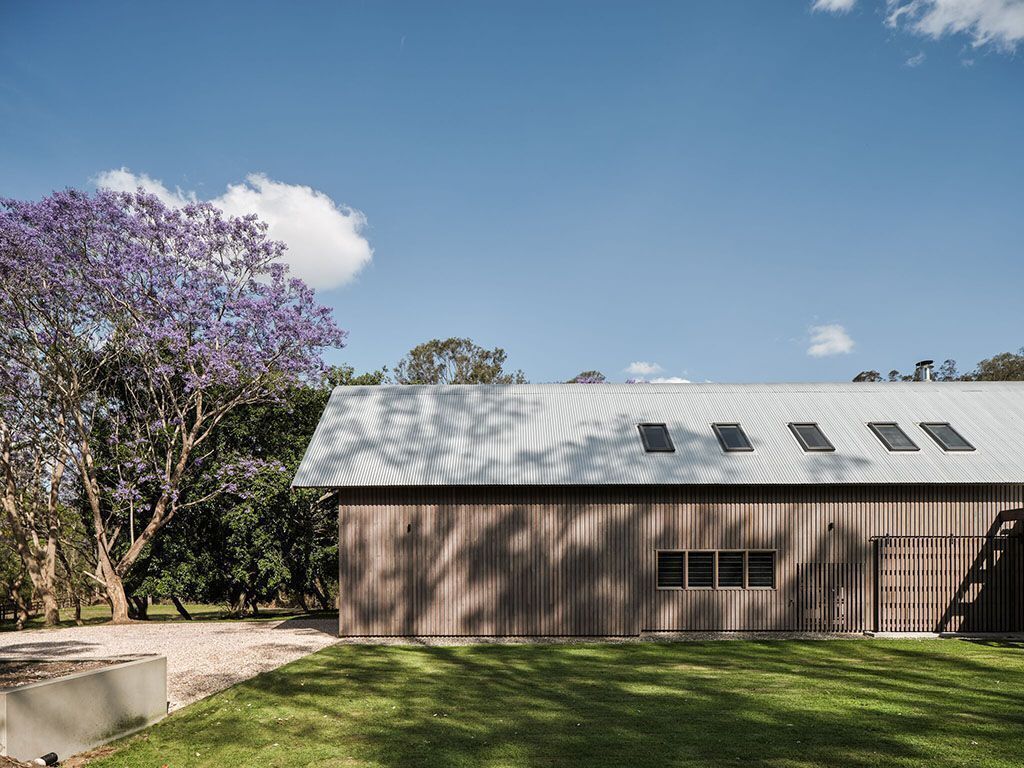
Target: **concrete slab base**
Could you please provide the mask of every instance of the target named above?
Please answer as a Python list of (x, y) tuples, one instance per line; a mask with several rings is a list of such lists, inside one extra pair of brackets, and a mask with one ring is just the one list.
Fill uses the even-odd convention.
[(1006, 641), (1024, 641), (1024, 633), (990, 633), (928, 632), (884, 632), (866, 631), (864, 636), (882, 639), (984, 639)]

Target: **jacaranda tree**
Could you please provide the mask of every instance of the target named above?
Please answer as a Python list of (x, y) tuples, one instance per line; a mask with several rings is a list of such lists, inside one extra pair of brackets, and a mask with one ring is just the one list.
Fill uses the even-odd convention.
[[(123, 580), (149, 543), (176, 514), (224, 492), (236, 493), (262, 467), (248, 459), (221, 468), (220, 481), (199, 495), (189, 493), (190, 479), (201, 471), (211, 437), (226, 417), (240, 407), (273, 401), (286, 388), (323, 375), (322, 350), (343, 345), (345, 336), (305, 284), (288, 276), (282, 258), (286, 246), (267, 237), (267, 227), (255, 217), (227, 218), (207, 203), (172, 210), (148, 194), (64, 191), (35, 202), (0, 200), (0, 356), (6, 361), (0, 387), (39, 393), (32, 397), (0, 398), (16, 411), (8, 417), (14, 423), (39, 423), (61, 446), (79, 476), (95, 539), (98, 568), (116, 623), (130, 619)], [(32, 419), (23, 418), (18, 409), (32, 409)]]

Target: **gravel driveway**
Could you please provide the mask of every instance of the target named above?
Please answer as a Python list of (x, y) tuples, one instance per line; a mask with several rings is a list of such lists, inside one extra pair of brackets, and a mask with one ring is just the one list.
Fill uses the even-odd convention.
[(115, 626), (105, 625), (0, 633), (0, 658), (105, 658), (128, 655), (157, 654), (166, 656), (168, 671), (168, 695), (172, 711), (263, 672), (268, 671), (337, 642), (337, 620), (294, 619), (268, 622), (154, 622)]

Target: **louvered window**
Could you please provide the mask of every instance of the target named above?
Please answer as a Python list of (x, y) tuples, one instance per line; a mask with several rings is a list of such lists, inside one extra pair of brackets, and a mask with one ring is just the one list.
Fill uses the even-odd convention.
[(718, 587), (723, 588), (742, 588), (744, 584), (744, 552), (719, 552), (718, 557)]
[(770, 551), (757, 552), (752, 551), (747, 554), (748, 562), (748, 588), (775, 588), (775, 553)]
[(658, 552), (657, 569), (657, 579), (658, 587), (663, 589), (680, 588), (685, 587), (685, 575), (684, 570), (685, 552), (664, 552)]
[(712, 588), (714, 584), (714, 552), (688, 552), (687, 585), (691, 588)]
[(743, 550), (723, 551), (701, 551), (667, 550), (657, 552), (657, 588), (665, 589), (774, 589), (776, 585), (775, 572), (776, 553), (772, 551)]

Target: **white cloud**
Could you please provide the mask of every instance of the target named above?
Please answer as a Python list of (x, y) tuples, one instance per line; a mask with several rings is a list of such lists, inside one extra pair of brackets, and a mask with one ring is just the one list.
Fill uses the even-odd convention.
[(123, 167), (119, 169), (104, 171), (96, 176), (94, 181), (97, 186), (117, 191), (134, 192), (140, 187), (159, 198), (166, 205), (170, 207), (179, 207), (196, 200), (195, 194), (183, 192), (179, 187), (172, 192), (160, 181), (151, 177), (144, 173), (137, 174)]
[[(337, 204), (325, 194), (308, 186), (289, 184), (273, 180), (262, 174), (250, 174), (243, 183), (229, 185), (223, 194), (208, 201), (229, 215), (240, 216), (253, 213), (268, 224), (270, 237), (286, 242), (288, 248), (285, 258), (293, 274), (315, 288), (330, 289), (347, 283), (372, 259), (373, 251), (363, 233), (367, 219), (360, 211)], [(95, 179), (97, 186), (122, 191), (134, 191), (140, 187), (155, 195), (168, 206), (179, 207), (197, 199), (195, 193), (168, 189), (160, 180), (122, 168), (101, 173)]]
[(906, 29), (914, 33), (936, 39), (949, 35), (966, 34), (970, 36), (974, 47), (981, 47), (989, 44), (1011, 52), (1024, 37), (1024, 0), (886, 0), (888, 13), (885, 22), (891, 27)]
[(856, 344), (841, 324), (828, 324), (810, 327), (810, 345), (807, 350), (807, 354), (814, 357), (820, 357), (850, 353)]
[(655, 363), (639, 361), (632, 362), (624, 369), (626, 373), (636, 376), (646, 376), (661, 372), (663, 370), (661, 366)]
[(690, 380), (680, 377), (657, 377), (650, 380), (650, 383), (659, 384), (687, 384), (692, 382)]
[(921, 65), (925, 61), (926, 57), (925, 52), (920, 52), (908, 58), (905, 62), (906, 66), (911, 68), (915, 68)]
[(812, 4), (812, 10), (836, 13), (844, 13), (848, 12), (855, 6), (856, 0), (815, 0)]
[[(1018, 43), (1024, 40), (1024, 0), (885, 0), (885, 22), (888, 26), (935, 39), (951, 35), (964, 34), (971, 37), (973, 46), (977, 48), (989, 45), (1011, 52), (1015, 50)], [(857, 0), (811, 0), (811, 10), (844, 15), (855, 7)]]

